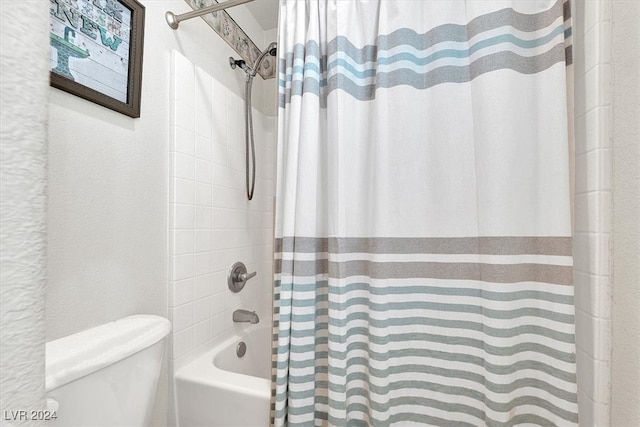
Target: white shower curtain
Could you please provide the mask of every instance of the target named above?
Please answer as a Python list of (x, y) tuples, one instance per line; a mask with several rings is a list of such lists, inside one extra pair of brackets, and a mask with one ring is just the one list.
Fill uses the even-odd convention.
[(566, 65), (571, 57), (568, 5), (559, 0), (501, 1), (280, 0), (278, 159), (276, 233), (273, 423), (279, 425), (383, 426), (388, 425), (511, 425), (523, 423), (564, 426), (577, 424), (577, 416), (566, 81)]

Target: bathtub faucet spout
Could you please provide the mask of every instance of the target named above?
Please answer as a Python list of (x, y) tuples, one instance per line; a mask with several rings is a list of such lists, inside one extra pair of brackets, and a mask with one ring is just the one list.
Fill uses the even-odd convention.
[(233, 312), (233, 322), (248, 322), (252, 324), (257, 324), (259, 321), (259, 317), (255, 312), (251, 312), (247, 310), (240, 309)]

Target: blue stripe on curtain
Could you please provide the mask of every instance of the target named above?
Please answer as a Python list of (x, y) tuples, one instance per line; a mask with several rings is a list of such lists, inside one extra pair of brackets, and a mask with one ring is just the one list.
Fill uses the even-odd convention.
[[(356, 48), (347, 37), (339, 36), (327, 43), (326, 53), (322, 55), (315, 39), (295, 45), (285, 57), (280, 56), (279, 103), (281, 107), (294, 96), (311, 93), (324, 97), (334, 90), (341, 89), (362, 100), (374, 99), (376, 88), (386, 88), (404, 84), (423, 89), (449, 82), (465, 82), (485, 73), (501, 69), (510, 69), (524, 73), (538, 73), (559, 62), (572, 63), (570, 12), (567, 1), (564, 9), (556, 7), (534, 15), (527, 15), (516, 12), (512, 9), (504, 9), (478, 17), (466, 25), (443, 24), (425, 33), (420, 34), (409, 28), (399, 29), (390, 34), (377, 36), (376, 44)], [(501, 46), (500, 52), (493, 52), (487, 48)], [(518, 35), (509, 33), (515, 29), (522, 31)], [(521, 48), (518, 52), (510, 52), (513, 47)], [(500, 34), (493, 34), (496, 29), (501, 30)], [(531, 37), (543, 31), (544, 35)], [(446, 62), (447, 58), (458, 60)]]

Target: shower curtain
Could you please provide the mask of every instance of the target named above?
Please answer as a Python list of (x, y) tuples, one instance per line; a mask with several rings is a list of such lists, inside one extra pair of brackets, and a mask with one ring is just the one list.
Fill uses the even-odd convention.
[(577, 401), (573, 302), (566, 66), (571, 60), (569, 7), (560, 0), (490, 1), (281, 0), (279, 38), (279, 99), (276, 213), (272, 424), (278, 425), (367, 426), (408, 425), (502, 426), (520, 424), (569, 426), (577, 424)]

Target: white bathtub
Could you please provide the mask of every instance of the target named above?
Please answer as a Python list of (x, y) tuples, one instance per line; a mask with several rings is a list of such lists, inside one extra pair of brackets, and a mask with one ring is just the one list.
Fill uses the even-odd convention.
[[(175, 376), (175, 386), (178, 421), (179, 427), (265, 427), (269, 425), (271, 358), (271, 328), (263, 326), (249, 328), (239, 334), (228, 339), (180, 370)], [(240, 359), (236, 354), (236, 347), (242, 341), (246, 343), (246, 354)]]

